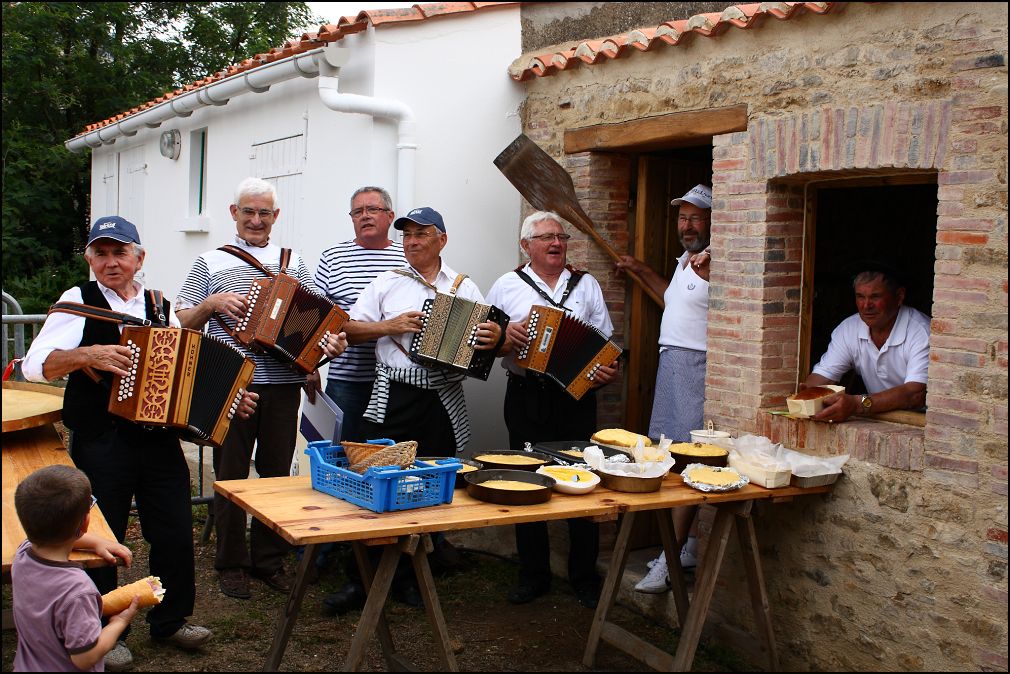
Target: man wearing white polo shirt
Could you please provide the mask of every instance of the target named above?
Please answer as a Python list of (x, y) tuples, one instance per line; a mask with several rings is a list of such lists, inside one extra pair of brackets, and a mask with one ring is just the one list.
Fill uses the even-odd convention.
[[(702, 428), (704, 406), (707, 347), (707, 312), (711, 255), (709, 251), (712, 201), (711, 187), (699, 184), (682, 197), (672, 201), (671, 205), (678, 206), (678, 237), (685, 252), (679, 257), (673, 278), (668, 281), (644, 263), (629, 256), (623, 256), (616, 266), (636, 272), (650, 288), (665, 298), (659, 338), (660, 354), (649, 433), (651, 437), (658, 438), (661, 434), (677, 442), (690, 441), (690, 431)], [(681, 567), (691, 568), (696, 565), (697, 541), (693, 535), (684, 540), (697, 508), (686, 507), (675, 509), (675, 528), (678, 539), (682, 542)], [(635, 586), (637, 591), (650, 593), (664, 592), (669, 586), (665, 554), (661, 553), (650, 565), (650, 572)]]
[(905, 289), (893, 272), (879, 268), (870, 268), (856, 275), (853, 281), (857, 313), (847, 318), (833, 331), (828, 348), (801, 388), (837, 383), (850, 369), (858, 373), (866, 387), (867, 394), (850, 394), (843, 392), (825, 400), (825, 408), (812, 418), (819, 421), (842, 422), (855, 414), (866, 415), (901, 409), (923, 408), (926, 399), (930, 318), (918, 310), (904, 305)]

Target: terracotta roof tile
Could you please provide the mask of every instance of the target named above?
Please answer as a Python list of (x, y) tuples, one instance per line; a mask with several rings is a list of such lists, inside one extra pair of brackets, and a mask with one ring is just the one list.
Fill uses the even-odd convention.
[(150, 108), (175, 96), (201, 88), (215, 82), (269, 63), (309, 51), (339, 40), (345, 36), (362, 32), (370, 26), (377, 27), (406, 22), (426, 20), (443, 16), (476, 11), (488, 8), (516, 4), (512, 2), (446, 2), (442, 3), (419, 3), (403, 9), (363, 10), (355, 17), (343, 17), (335, 24), (320, 25), (317, 32), (306, 32), (298, 39), (290, 40), (266, 53), (260, 53), (203, 78), (118, 115), (87, 126), (81, 133), (88, 133), (119, 121), (128, 116)]
[(572, 68), (581, 63), (592, 66), (602, 61), (621, 58), (634, 53), (653, 50), (664, 45), (675, 46), (685, 43), (685, 39), (697, 35), (713, 39), (731, 28), (752, 29), (769, 17), (781, 20), (787, 20), (807, 12), (818, 15), (841, 11), (847, 3), (833, 2), (764, 2), (729, 6), (721, 12), (694, 15), (688, 19), (667, 21), (655, 27), (641, 27), (622, 34), (582, 42), (564, 51), (525, 57), (526, 63), (512, 68), (512, 78), (517, 81), (525, 81), (534, 77), (546, 77)]

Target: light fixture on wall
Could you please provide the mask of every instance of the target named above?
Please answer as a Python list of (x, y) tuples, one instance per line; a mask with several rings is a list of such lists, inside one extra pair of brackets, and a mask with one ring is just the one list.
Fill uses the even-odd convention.
[(179, 158), (181, 151), (181, 132), (178, 130), (169, 130), (161, 134), (159, 146), (161, 154), (165, 157), (174, 160)]

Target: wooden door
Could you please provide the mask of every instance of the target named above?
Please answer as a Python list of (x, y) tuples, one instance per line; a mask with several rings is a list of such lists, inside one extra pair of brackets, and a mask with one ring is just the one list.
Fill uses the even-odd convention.
[[(675, 152), (662, 155), (641, 155), (638, 160), (637, 193), (634, 223), (632, 227), (632, 254), (668, 279), (672, 277), (677, 259), (683, 251), (677, 236), (676, 221), (678, 209), (670, 204), (671, 199), (681, 196), (698, 183), (711, 184), (712, 173), (710, 151), (706, 161), (675, 158)], [(628, 364), (626, 376), (627, 388), (624, 427), (635, 432), (646, 433), (649, 427), (658, 361), (658, 340), (663, 310), (643, 292), (637, 284), (631, 282), (627, 332)]]

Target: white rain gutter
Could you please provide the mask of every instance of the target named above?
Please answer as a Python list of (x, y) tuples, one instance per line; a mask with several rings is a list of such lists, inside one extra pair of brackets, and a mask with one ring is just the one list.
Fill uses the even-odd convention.
[(273, 85), (299, 76), (308, 78), (318, 76), (318, 69), (314, 56), (324, 50), (320, 48), (267, 64), (176, 96), (151, 108), (127, 117), (123, 120), (77, 136), (65, 142), (65, 146), (72, 152), (80, 152), (88, 148), (95, 148), (114, 143), (118, 138), (132, 136), (145, 127), (156, 128), (165, 122), (178, 117), (189, 117), (193, 111), (202, 107), (224, 105), (232, 98), (249, 92), (264, 93)]
[(349, 59), (349, 50), (332, 45), (323, 47), (267, 64), (213, 83), (205, 87), (181, 94), (153, 107), (116, 122), (65, 141), (66, 148), (74, 153), (114, 143), (118, 138), (134, 136), (142, 128), (156, 128), (170, 119), (188, 117), (200, 107), (225, 105), (230, 99), (249, 92), (260, 93), (268, 91), (271, 86), (298, 76), (308, 78), (319, 76), (319, 94), (322, 101), (329, 109), (340, 112), (357, 113), (394, 120), (398, 123), (396, 212), (405, 213), (413, 206), (414, 194), (416, 139), (416, 124), (414, 112), (401, 101), (338, 92), (339, 70)]
[(406, 214), (414, 205), (415, 159), (417, 146), (415, 115), (409, 106), (398, 100), (347, 93), (342, 93), (338, 90), (340, 69), (348, 60), (349, 50), (331, 44), (324, 49), (317, 60), (319, 71), (319, 94), (324, 105), (337, 112), (358, 113), (397, 121), (397, 179), (395, 213)]

